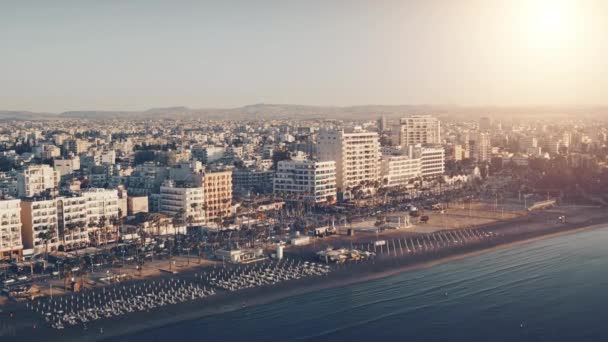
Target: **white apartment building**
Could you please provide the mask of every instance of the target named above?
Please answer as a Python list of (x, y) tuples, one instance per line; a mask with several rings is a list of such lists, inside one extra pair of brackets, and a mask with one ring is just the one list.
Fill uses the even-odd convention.
[(80, 157), (76, 156), (68, 159), (54, 159), (53, 164), (55, 169), (58, 173), (60, 177), (71, 174), (76, 170), (80, 170)]
[(183, 186), (177, 185), (175, 181), (166, 180), (160, 188), (159, 212), (172, 218), (177, 217), (181, 214), (181, 219), (191, 225), (200, 225), (205, 222), (204, 193), (203, 187), (189, 186)]
[(88, 233), (87, 208), (87, 201), (85, 196), (81, 194), (74, 194), (57, 198), (57, 205), (59, 236), (60, 244), (64, 245), (64, 250), (69, 250), (77, 248), (86, 247), (90, 242)]
[(83, 194), (85, 198), (87, 206), (87, 220), (90, 222), (95, 220), (98, 221), (102, 216), (109, 220), (111, 217), (118, 218), (119, 214), (118, 191), (114, 189), (92, 188), (84, 191)]
[(40, 198), (33, 197), (21, 200), (21, 206), (22, 238), (24, 249), (34, 249), (35, 253), (43, 253), (47, 251), (52, 251), (56, 250), (59, 242), (58, 235), (57, 204), (57, 200), (53, 198)]
[(116, 152), (113, 150), (105, 150), (107, 151), (103, 151), (100, 156), (100, 160), (101, 164), (108, 164), (113, 165), (115, 164), (116, 156)]
[(220, 159), (224, 156), (225, 149), (224, 147), (208, 146), (198, 145), (194, 145), (191, 150), (191, 154), (197, 159), (202, 161), (206, 164), (211, 163)]
[(59, 157), (61, 152), (60, 148), (54, 145), (50, 144), (41, 144), (43, 145), (33, 147), (33, 151), (35, 156), (44, 160), (46, 160), (54, 158)]
[(457, 161), (461, 161), (469, 158), (466, 158), (465, 150), (464, 146), (460, 144), (457, 144), (453, 146), (453, 160)]
[(444, 175), (445, 171), (445, 151), (443, 147), (437, 146), (439, 147), (421, 147), (419, 152), (421, 169), (421, 176), (424, 178), (430, 178)]
[(399, 143), (403, 147), (420, 144), (441, 144), (441, 128), (440, 121), (436, 118), (429, 115), (415, 115), (400, 119), (400, 128)]
[(319, 160), (324, 161), (335, 161), (336, 165), (336, 184), (338, 192), (346, 192), (354, 187), (366, 182), (374, 182), (380, 180), (380, 146), (379, 137), (377, 132), (367, 132), (363, 131), (359, 128), (355, 128), (354, 132), (347, 132), (340, 130), (323, 131), (319, 133), (317, 151)]
[(492, 148), (491, 144), (490, 135), (487, 133), (479, 133), (476, 142), (476, 158), (477, 162), (483, 162), (490, 161)]
[(58, 133), (60, 134), (54, 134), (52, 138), (53, 138), (53, 141), (57, 146), (62, 145), (63, 145), (64, 141), (70, 137), (68, 134), (62, 133)]
[(2, 198), (0, 201), (0, 260), (21, 260), (23, 247), (21, 232), (22, 227), (21, 220), (21, 208), (19, 199)]
[(41, 165), (28, 165), (17, 177), (17, 188), (19, 197), (32, 197), (42, 195), (46, 190), (50, 190), (53, 192), (57, 191), (59, 182), (59, 176), (58, 172), (48, 165), (43, 164)]
[(279, 161), (277, 167), (277, 171), (273, 181), (273, 193), (287, 195), (289, 199), (311, 201), (318, 203), (328, 202), (336, 199), (336, 165), (334, 161), (292, 160)]
[(169, 179), (176, 181), (178, 183), (183, 182), (192, 184), (195, 186), (202, 186), (204, 177), (204, 169), (203, 165), (200, 161), (192, 160), (193, 161), (179, 163), (169, 169)]
[[(87, 228), (89, 236), (93, 236), (97, 239), (96, 243), (105, 242), (110, 242), (117, 238), (118, 231), (118, 227), (112, 224), (112, 220), (119, 218), (119, 202), (118, 191), (113, 189), (92, 188), (83, 192), (86, 202)], [(103, 222), (103, 226), (99, 225)]]
[(87, 140), (79, 139), (67, 139), (63, 141), (63, 145), (66, 150), (73, 153), (74, 154), (78, 154), (86, 152), (90, 145), (90, 144)]
[(408, 185), (411, 180), (421, 177), (421, 158), (411, 158), (407, 155), (386, 155), (382, 157), (381, 166), (381, 170), (383, 185), (387, 187), (402, 186)]

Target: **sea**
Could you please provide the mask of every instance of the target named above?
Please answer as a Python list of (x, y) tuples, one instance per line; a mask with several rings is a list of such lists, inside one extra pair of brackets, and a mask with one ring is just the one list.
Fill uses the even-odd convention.
[(176, 324), (113, 339), (111, 341), (246, 341), (250, 342), (289, 341), (583, 341), (608, 341), (608, 227), (523, 244), (385, 278), (300, 295), (263, 305), (248, 307), (240, 310)]

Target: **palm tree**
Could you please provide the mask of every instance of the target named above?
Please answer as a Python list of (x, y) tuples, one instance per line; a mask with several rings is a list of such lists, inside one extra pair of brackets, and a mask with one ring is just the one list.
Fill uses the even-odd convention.
[(98, 227), (98, 222), (93, 219), (92, 218), (88, 224), (89, 229), (90, 228), (92, 228), (92, 231), (90, 232), (89, 233), (90, 240), (94, 240), (96, 246), (99, 246), (99, 238), (97, 237), (99, 234), (97, 229), (94, 229)]
[(199, 265), (202, 261), (203, 241), (197, 243), (197, 252), (199, 259), (198, 257), (198, 261)]
[(443, 176), (439, 176), (437, 179), (437, 181), (439, 185), (440, 190), (439, 190), (441, 195), (443, 192), (443, 186), (446, 182), (444, 177)]
[(106, 246), (107, 244), (107, 218), (104, 216), (100, 216), (99, 219), (98, 223), (98, 227), (103, 230), (105, 241), (106, 239)]
[[(192, 203), (191, 206), (192, 210), (199, 213), (200, 207), (198, 203)], [(193, 220), (193, 216), (191, 215), (189, 216), (188, 216), (187, 220), (190, 219), (192, 219), (190, 223), (189, 221), (189, 224), (192, 224)]]
[(156, 231), (156, 235), (158, 236), (162, 235), (160, 234), (161, 224), (161, 217), (157, 215), (156, 214), (153, 218), (153, 226), (154, 226)]
[(186, 212), (184, 208), (180, 208), (176, 213), (172, 219), (172, 223), (175, 225), (183, 222), (185, 213)]
[(66, 241), (66, 235), (68, 235), (71, 239), (69, 240), (73, 241), (70, 243), (73, 245), (74, 236), (73, 235), (74, 231), (76, 228), (76, 224), (72, 222), (70, 222), (64, 226), (63, 234), (62, 238), (64, 251), (67, 250)]
[[(145, 244), (146, 244), (146, 240), (149, 234), (148, 233), (144, 228), (144, 225), (140, 222), (137, 226), (136, 231), (139, 237), (138, 244), (136, 247), (136, 252), (139, 253), (139, 248), (140, 249), (144, 250)], [(138, 264), (140, 267), (139, 271), (141, 275), (141, 265), (142, 267), (145, 261), (145, 256), (143, 257), (139, 256), (139, 254), (137, 256)]]
[(349, 225), (350, 229), (352, 229), (352, 225), (353, 221), (351, 215), (350, 217), (350, 213), (347, 217), (346, 215), (346, 221)]
[(80, 233), (82, 233), (86, 231), (86, 221), (79, 221), (75, 223), (75, 225)]
[(110, 223), (112, 226), (112, 234), (116, 234), (116, 238), (117, 237), (120, 230), (120, 220), (118, 217), (114, 216), (113, 215), (110, 219)]
[(50, 228), (38, 234), (38, 237), (43, 241), (45, 248), (45, 257), (47, 264), (48, 262), (48, 244), (55, 236), (55, 230), (52, 228)]

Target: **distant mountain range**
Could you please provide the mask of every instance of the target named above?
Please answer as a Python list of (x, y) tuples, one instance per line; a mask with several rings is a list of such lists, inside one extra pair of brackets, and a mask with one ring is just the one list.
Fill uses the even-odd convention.
[(153, 108), (145, 111), (71, 111), (60, 113), (40, 113), (25, 111), (0, 111), (0, 120), (35, 120), (78, 119), (92, 119), (96, 120), (111, 119), (205, 119), (249, 120), (295, 118), (306, 119), (343, 119), (360, 120), (371, 119), (384, 116), (390, 119), (413, 114), (431, 114), (439, 117), (466, 118), (486, 116), (503, 118), (510, 117), (551, 115), (552, 116), (600, 116), (605, 117), (608, 112), (608, 107), (473, 107), (418, 105), (374, 105), (339, 107), (323, 106), (314, 106), (283, 104), (256, 104), (235, 108), (207, 108), (195, 109), (184, 107)]

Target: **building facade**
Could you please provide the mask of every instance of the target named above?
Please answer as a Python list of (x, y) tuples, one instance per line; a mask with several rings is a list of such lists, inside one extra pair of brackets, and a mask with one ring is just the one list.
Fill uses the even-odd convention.
[(24, 249), (34, 249), (34, 253), (41, 253), (53, 251), (57, 249), (59, 242), (57, 212), (57, 200), (54, 198), (48, 198), (32, 197), (21, 200), (21, 206), (22, 238)]
[(402, 147), (405, 147), (420, 144), (441, 144), (441, 125), (438, 119), (429, 115), (417, 115), (400, 119), (400, 129), (399, 142)]
[(435, 147), (430, 147), (421, 147), (419, 154), (420, 158), (421, 176), (424, 178), (431, 178), (441, 176), (443, 176), (445, 172), (445, 152), (444, 148), (439, 146)]
[(485, 162), (490, 161), (491, 157), (491, 152), (492, 148), (490, 139), (490, 135), (487, 133), (479, 133), (477, 138), (476, 145), (476, 162)]
[(87, 205), (87, 217), (89, 237), (93, 239), (95, 244), (104, 243), (115, 241), (118, 237), (118, 225), (113, 224), (115, 220), (119, 219), (119, 199), (117, 190), (97, 188), (93, 188), (83, 192)]
[(233, 171), (232, 176), (233, 192), (238, 193), (245, 193), (252, 190), (261, 193), (268, 193), (272, 192), (272, 184), (275, 172), (271, 170), (266, 170), (252, 169), (246, 168), (248, 169), (238, 169)]
[(72, 174), (76, 170), (80, 170), (80, 159), (77, 155), (76, 157), (65, 159), (54, 159), (53, 164), (55, 169), (59, 173), (59, 177), (61, 177)]
[(411, 158), (406, 155), (388, 155), (382, 157), (381, 168), (383, 186), (389, 187), (400, 186), (405, 186), (409, 184), (411, 180), (421, 177), (421, 158)]
[(232, 203), (232, 171), (218, 171), (216, 172), (209, 172), (205, 173), (204, 184), (204, 194), (205, 214), (207, 222), (217, 222), (231, 215)]
[(87, 202), (85, 197), (81, 194), (73, 194), (57, 198), (58, 228), (60, 245), (63, 245), (64, 250), (71, 250), (88, 246), (90, 241), (87, 226)]
[(59, 180), (59, 176), (58, 172), (48, 165), (43, 164), (41, 165), (31, 165), (26, 167), (22, 172), (18, 174), (17, 181), (17, 188), (19, 197), (30, 197), (39, 196), (48, 191), (55, 192), (58, 190)]
[(21, 232), (22, 227), (21, 218), (21, 209), (20, 200), (18, 199), (2, 198), (4, 199), (0, 199), (0, 260), (21, 260), (23, 247)]
[(311, 201), (317, 203), (330, 202), (336, 200), (336, 163), (333, 161), (291, 160), (279, 161), (273, 183), (273, 193), (287, 196), (287, 199)]
[(336, 165), (336, 184), (338, 192), (345, 192), (349, 191), (354, 187), (369, 182), (376, 182), (380, 180), (380, 146), (379, 137), (377, 132), (367, 132), (356, 129), (352, 132), (346, 132), (343, 130), (337, 130), (323, 131), (319, 134), (318, 141), (318, 158), (322, 161), (335, 161)]
[(172, 218), (176, 218), (190, 225), (200, 225), (205, 222), (204, 197), (204, 191), (203, 187), (199, 187), (188, 185), (182, 185), (170, 180), (163, 183), (160, 189), (159, 212)]

